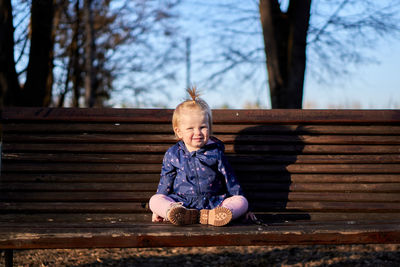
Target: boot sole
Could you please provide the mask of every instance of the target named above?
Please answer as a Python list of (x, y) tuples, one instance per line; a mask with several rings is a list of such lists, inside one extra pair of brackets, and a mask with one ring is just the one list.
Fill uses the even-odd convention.
[(175, 207), (169, 212), (168, 219), (172, 224), (176, 225), (180, 225), (197, 224), (199, 221), (199, 211), (195, 209), (187, 209), (183, 207)]
[(203, 224), (207, 224), (215, 226), (223, 226), (229, 223), (232, 219), (232, 212), (228, 209), (224, 207), (218, 207), (211, 210), (208, 210), (204, 209), (200, 211), (200, 223)]

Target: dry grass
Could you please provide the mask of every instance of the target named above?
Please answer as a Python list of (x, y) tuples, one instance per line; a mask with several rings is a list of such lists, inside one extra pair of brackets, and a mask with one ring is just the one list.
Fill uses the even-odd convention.
[[(14, 259), (15, 266), (353, 266), (400, 266), (400, 245), (349, 245), (331, 246), (320, 245), (316, 246), (275, 246), (253, 247), (218, 247), (196, 248), (172, 248), (132, 249), (98, 249), (46, 250), (28, 250), (15, 252)], [(1, 257), (1, 264), (4, 264), (4, 258)]]

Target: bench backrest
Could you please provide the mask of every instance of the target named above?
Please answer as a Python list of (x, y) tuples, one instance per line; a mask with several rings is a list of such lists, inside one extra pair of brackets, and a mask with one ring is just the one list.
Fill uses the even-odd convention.
[[(266, 221), (309, 220), (349, 220), (400, 219), (400, 111), (324, 110), (214, 110), (214, 135), (225, 142), (227, 155), (255, 211)], [(150, 196), (154, 194), (158, 184), (162, 158), (167, 148), (176, 142), (171, 127), (172, 110), (158, 109), (72, 109), (30, 108), (7, 108), (2, 111), (2, 158), (0, 184), (0, 213), (3, 220), (53, 221), (99, 223), (115, 223), (141, 221), (151, 221), (147, 203)]]

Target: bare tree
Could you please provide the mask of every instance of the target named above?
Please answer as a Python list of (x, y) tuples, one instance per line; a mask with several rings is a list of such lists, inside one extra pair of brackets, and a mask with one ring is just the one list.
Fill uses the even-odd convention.
[(268, 57), (266, 62), (268, 73), (268, 77), (272, 108), (302, 108), (303, 86), (306, 62), (306, 41), (310, 14), (311, 0), (297, 1), (290, 1), (287, 12), (283, 13), (277, 1), (261, 0), (259, 6), (261, 23), (262, 25), (265, 48), (265, 53)]
[(178, 42), (178, 31), (174, 22), (177, 18), (176, 8), (181, 0), (157, 1), (125, 0), (120, 1), (100, 0), (102, 1), (78, 0), (71, 1), (51, 0), (41, 1), (15, 0), (14, 18), (17, 22), (14, 30), (11, 0), (1, 0), (0, 27), (0, 86), (0, 102), (5, 105), (64, 106), (103, 106), (112, 95), (117, 96), (123, 91), (138, 97), (152, 90), (163, 90), (167, 80), (173, 80), (178, 67), (171, 63), (183, 59)]
[[(59, 97), (57, 101), (58, 106), (65, 105), (67, 96), (72, 94), (72, 106), (79, 106), (84, 102), (84, 106), (102, 106), (112, 95), (125, 94), (142, 95), (159, 86), (159, 78), (157, 74), (172, 78), (176, 68), (170, 63), (181, 59), (177, 57), (180, 48), (176, 44), (177, 30), (172, 26), (175, 19), (174, 10), (180, 1), (172, 1), (162, 4), (149, 1), (118, 1), (113, 6), (111, 1), (82, 1), (76, 0), (72, 8), (66, 6), (60, 26), (58, 36), (66, 36), (59, 39), (59, 56), (58, 61), (59, 71), (65, 74), (58, 77), (59, 81), (56, 86)], [(83, 96), (86, 101), (79, 101)]]
[(84, 0), (84, 9), (85, 37), (85, 69), (86, 73), (85, 78), (85, 103), (87, 107), (92, 107), (94, 106), (97, 86), (95, 68), (94, 63), (96, 55), (95, 35), (94, 30), (94, 23), (92, 5), (92, 0)]
[(51, 100), (51, 93), (48, 89), (47, 83), (49, 74), (51, 71), (51, 55), (53, 48), (52, 34), (53, 26), (53, 19), (54, 9), (53, 0), (48, 0), (44, 1), (32, 1), (31, 12), (31, 29), (32, 33), (31, 37), (29, 57), (29, 61), (27, 69), (26, 81), (20, 99), (21, 100), (20, 104), (26, 106), (48, 106)]
[(0, 77), (7, 77), (6, 79), (2, 79), (1, 90), (3, 94), (2, 104), (11, 106), (15, 105), (32, 106), (46, 106), (50, 103), (51, 95), (48, 85), (49, 72), (51, 72), (51, 55), (53, 47), (52, 37), (53, 23), (53, 0), (39, 1), (32, 1), (30, 26), (31, 30), (31, 37), (29, 59), (26, 74), (26, 80), (23, 88), (19, 85), (14, 58), (14, 28), (12, 18), (12, 10), (11, 1), (0, 1), (1, 12), (4, 14), (1, 33), (5, 37), (1, 39), (0, 46), (5, 49), (1, 49), (2, 59), (5, 69), (0, 69)]
[(4, 105), (14, 105), (18, 99), (20, 92), (21, 88), (18, 81), (18, 78), (15, 67), (14, 50), (14, 41), (13, 34), (14, 32), (12, 11), (11, 0), (0, 0), (0, 108)]
[[(215, 13), (211, 15), (207, 14), (207, 20), (214, 30), (212, 34), (217, 37), (216, 43), (220, 46), (213, 49), (212, 60), (204, 60), (203, 64), (210, 70), (208, 78), (213, 86), (218, 83), (233, 76), (242, 76), (244, 80), (257, 79), (255, 68), (261, 64), (266, 64), (268, 76), (268, 85), (270, 93), (272, 108), (302, 108), (303, 88), (305, 69), (313, 73), (313, 78), (322, 81), (348, 72), (352, 66), (370, 60), (365, 54), (366, 49), (373, 47), (380, 40), (396, 36), (400, 32), (399, 1), (318, 0), (265, 0), (240, 2), (229, 0), (215, 2), (202, 0), (203, 6), (211, 5)], [(260, 39), (264, 41), (260, 46)]]

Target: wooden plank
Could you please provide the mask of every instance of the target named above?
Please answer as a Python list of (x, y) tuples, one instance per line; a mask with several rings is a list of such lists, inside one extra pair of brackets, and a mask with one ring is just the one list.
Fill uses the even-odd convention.
[(378, 217), (380, 222), (389, 222), (394, 220), (399, 221), (400, 219), (400, 213), (391, 213), (393, 212), (385, 213), (381, 212), (377, 213), (369, 212), (365, 213), (359, 212), (329, 212), (325, 211), (319, 212), (290, 212), (285, 211), (281, 212), (256, 212), (257, 219), (269, 224), (274, 223), (307, 221), (308, 222), (313, 222), (317, 224), (322, 224), (326, 222), (341, 222), (346, 221), (350, 224), (351, 223), (370, 221), (377, 220)]
[[(273, 192), (372, 192), (379, 193), (400, 192), (400, 183), (359, 183), (355, 184), (351, 183), (330, 183), (328, 187), (326, 183), (268, 183), (266, 182), (261, 184), (242, 181), (242, 185), (246, 192), (263, 192), (266, 194)], [(53, 182), (47, 183), (40, 182), (38, 183), (0, 183), (0, 191), (75, 191), (79, 192), (86, 191), (122, 192), (130, 191), (155, 192), (158, 184), (158, 182), (150, 183), (98, 183), (57, 183)]]
[[(54, 122), (50, 123), (40, 122), (20, 122), (16, 123), (3, 123), (3, 132), (8, 134), (9, 133), (81, 133), (149, 133), (153, 134), (156, 133), (173, 134), (172, 126), (170, 122), (149, 124), (143, 123), (80, 123), (68, 122), (64, 123)], [(388, 131), (392, 132), (390, 126), (388, 129), (382, 128), (382, 134), (387, 133)]]
[(282, 123), (280, 124), (289, 123), (327, 123), (325, 122), (334, 123), (366, 123), (364, 122), (377, 123), (383, 122), (390, 123), (398, 123), (400, 119), (400, 111), (396, 110), (389, 111), (385, 110), (314, 110), (282, 110), (276, 109), (274, 110), (218, 110), (213, 113), (213, 118), (216, 123), (220, 123), (224, 122), (228, 123)]
[(365, 202), (335, 202), (305, 201), (271, 201), (263, 203), (259, 202), (252, 203), (252, 207), (254, 211), (258, 212), (263, 211), (263, 212), (270, 211), (293, 211), (324, 212), (381, 212), (385, 213), (389, 212), (398, 213), (400, 212), (400, 203), (387, 203)]
[[(292, 153), (315, 154), (400, 154), (400, 145), (367, 145), (363, 146), (357, 145), (303, 145), (299, 144), (295, 145), (264, 145), (260, 144), (256, 145), (228, 145), (225, 146), (225, 151), (227, 154), (234, 153), (238, 153), (242, 154), (247, 153)], [(60, 151), (65, 152), (81, 152), (86, 153), (89, 151), (95, 153), (165, 153), (172, 144), (92, 144), (74, 144), (70, 143), (61, 145), (48, 143), (47, 144), (33, 143), (20, 144), (18, 143), (3, 143), (3, 152), (26, 152), (31, 151), (52, 152), (56, 152)]]
[(254, 134), (289, 134), (293, 135), (298, 134), (326, 134), (349, 135), (400, 135), (400, 126), (390, 125), (387, 126), (383, 125), (316, 125), (276, 125), (272, 124), (266, 125), (255, 124), (251, 125), (245, 124), (213, 124), (213, 133), (236, 133), (241, 135)]
[(271, 182), (286, 183), (290, 182), (295, 183), (396, 183), (400, 182), (400, 174), (293, 174), (285, 173), (287, 174), (277, 173), (273, 174), (269, 173), (255, 172), (250, 174), (247, 172), (238, 172), (235, 174), (239, 177), (240, 181), (253, 182), (260, 183)]
[[(124, 153), (119, 154), (79, 153), (80, 154), (70, 153), (29, 153), (19, 152), (11, 153), (4, 152), (2, 156), (2, 160), (7, 164), (12, 161), (37, 162), (65, 162), (74, 163), (76, 162), (81, 163), (85, 162), (90, 163), (154, 163), (161, 165), (164, 155), (162, 154), (149, 154), (145, 156), (142, 154), (122, 154)], [(387, 158), (394, 158), (391, 154)]]
[[(236, 175), (238, 176), (240, 181), (244, 181), (248, 183), (254, 182), (257, 183), (264, 182), (275, 183), (286, 183), (290, 182), (295, 183), (400, 183), (400, 174), (303, 174), (267, 173), (253, 172), (250, 174), (247, 172), (237, 172)], [(98, 182), (102, 183), (113, 182), (117, 183), (126, 182), (146, 182), (158, 183), (160, 177), (159, 173), (146, 174), (138, 173), (114, 173), (112, 174), (98, 173), (23, 173), (3, 173), (0, 180), (5, 183), (10, 182), (82, 182)]]
[(239, 172), (241, 171), (256, 172), (278, 172), (301, 173), (356, 173), (360, 174), (365, 173), (367, 174), (372, 173), (380, 173), (384, 174), (393, 173), (400, 173), (400, 164), (291, 164), (287, 165), (283, 164), (263, 164), (265, 165), (257, 164), (247, 165), (234, 165), (234, 169)]
[[(262, 163), (279, 163), (283, 164), (288, 163), (296, 163), (307, 164), (316, 163), (320, 164), (325, 163), (332, 164), (361, 163), (400, 163), (400, 155), (398, 154), (365, 155), (337, 155), (333, 154), (311, 155), (293, 155), (271, 154), (235, 154), (233, 155), (228, 155), (228, 158), (231, 164), (240, 164), (247, 163), (251, 164)], [(39, 155), (38, 158), (42, 158)], [(5, 158), (7, 155), (4, 155)]]
[(0, 201), (9, 202), (53, 202), (51, 201), (60, 202), (92, 202), (96, 201), (105, 202), (123, 202), (128, 201), (139, 202), (143, 201), (145, 202), (149, 200), (151, 196), (155, 194), (155, 190), (151, 190), (151, 192), (83, 192), (2, 192), (0, 196)]
[(133, 134), (129, 133), (125, 134), (101, 134), (93, 133), (89, 134), (85, 133), (65, 134), (34, 134), (27, 133), (29, 134), (14, 133), (16, 134), (3, 134), (3, 141), (8, 143), (19, 142), (25, 143), (29, 142), (48, 143), (70, 143), (68, 142), (77, 143), (139, 143), (143, 144), (152, 143), (170, 143), (172, 144), (177, 142), (176, 138), (171, 134)]
[(8, 192), (15, 191), (53, 191), (68, 192), (72, 191), (77, 192), (102, 191), (107, 193), (112, 192), (156, 192), (158, 182), (154, 183), (114, 183), (108, 182), (102, 183), (98, 182), (94, 183), (58, 183), (54, 182), (46, 183), (41, 182), (37, 183), (0, 183), (0, 191), (4, 191)]
[[(54, 213), (127, 213), (149, 212), (147, 205), (147, 201), (141, 203), (135, 202), (0, 202), (0, 212), (5, 213)], [(396, 213), (400, 213), (400, 203), (384, 202), (380, 203), (372, 202), (336, 202), (304, 201), (300, 202), (294, 201), (271, 201), (263, 203), (260, 202), (252, 203), (252, 210), (256, 212), (279, 211), (293, 211), (316, 212), (373, 212), (377, 213), (379, 212), (386, 213), (391, 212)]]
[[(4, 225), (5, 223), (18, 225), (23, 224), (31, 224), (33, 228), (37, 224), (49, 223), (49, 227), (55, 226), (53, 224), (66, 223), (70, 224), (75, 223), (85, 225), (88, 227), (94, 227), (100, 224), (107, 224), (116, 226), (128, 223), (130, 224), (137, 223), (151, 222), (151, 213), (67, 213), (63, 214), (59, 213), (47, 213), (25, 214), (22, 213), (18, 214), (3, 214), (0, 217), (0, 225)], [(297, 222), (301, 221), (312, 222), (316, 224), (327, 222), (347, 221), (351, 223), (370, 221), (378, 219), (382, 222), (400, 221), (400, 213), (385, 213), (381, 212), (377, 213), (368, 212), (366, 213), (312, 212), (289, 212), (256, 212), (257, 218), (267, 223)]]
[(249, 192), (248, 196), (249, 202), (264, 201), (276, 200), (297, 201), (321, 201), (354, 202), (396, 202), (400, 203), (400, 195), (398, 192), (394, 193), (381, 193), (371, 192), (367, 193), (351, 192)]
[[(25, 172), (61, 172), (72, 173), (70, 172), (90, 173), (160, 173), (161, 169), (161, 164), (130, 164), (126, 163), (122, 164), (112, 163), (72, 163), (68, 162), (64, 163), (44, 163), (39, 164), (35, 163), (15, 162), (8, 162), (3, 164), (3, 172), (21, 172), (22, 169)], [(253, 172), (278, 172), (301, 173), (359, 173), (357, 174), (366, 173), (379, 173), (383, 174), (400, 173), (400, 164), (290, 164), (286, 166), (285, 164), (251, 164), (247, 165), (234, 165), (234, 170), (238, 172), (244, 171)]]
[[(240, 125), (230, 124), (213, 124), (213, 130), (214, 134), (225, 134), (234, 133), (243, 135), (252, 134), (315, 134), (372, 135), (400, 135), (400, 126), (390, 125), (333, 125), (263, 125), (255, 124), (251, 125), (245, 124)], [(159, 133), (164, 133), (173, 134), (171, 122), (146, 124), (147, 123), (91, 123), (67, 122), (63, 123), (57, 122), (48, 123), (44, 122), (27, 122), (11, 123), (5, 122), (2, 129), (4, 133), (34, 133), (38, 132), (53, 133), (77, 133), (81, 132), (92, 133)]]
[(336, 183), (329, 183), (328, 185), (325, 183), (262, 183), (264, 184), (256, 183), (245, 183), (245, 181), (242, 181), (242, 185), (246, 191), (252, 191), (264, 192), (266, 195), (270, 192), (274, 192), (278, 191), (283, 192), (372, 192), (376, 193), (395, 192), (400, 192), (400, 183)]
[[(347, 123), (375, 123), (379, 124), (396, 123), (400, 122), (400, 110), (286, 110), (276, 110), (217, 110), (213, 111), (213, 121), (216, 123), (244, 123), (248, 124), (261, 123), (278, 123), (282, 124), (289, 123)], [(144, 122), (149, 123), (170, 121), (171, 119), (173, 110), (159, 109), (128, 109), (94, 108), (87, 109), (79, 108), (26, 108), (10, 107), (2, 109), (1, 119), (6, 121), (11, 120), (30, 120), (53, 121), (83, 121), (88, 122), (92, 121), (113, 122)]]
[[(122, 134), (100, 133), (81, 133), (59, 134), (39, 133), (35, 134), (29, 133), (9, 133), (3, 135), (3, 142), (10, 143), (16, 142), (61, 143), (66, 143), (70, 142), (77, 143), (140, 143), (144, 144), (151, 143), (175, 143), (178, 141), (173, 134), (134, 134), (130, 133)], [(369, 145), (378, 144), (400, 144), (400, 135), (387, 136), (379, 135), (322, 135), (318, 136), (302, 135), (216, 135), (217, 138), (221, 140), (226, 144), (239, 144), (243, 143), (248, 144), (256, 143), (269, 144), (289, 144), (293, 143), (308, 144), (328, 144), (332, 145), (339, 144), (358, 144), (360, 145), (365, 144)]]
[(85, 223), (89, 227), (95, 227), (100, 223), (112, 225), (117, 225), (123, 223), (128, 223), (147, 222), (147, 223), (151, 222), (151, 218), (152, 214), (149, 212), (145, 213), (39, 213), (31, 214), (27, 213), (9, 214), (3, 214), (0, 217), (0, 225), (4, 225), (6, 223), (18, 225), (20, 224), (27, 223), (33, 225), (41, 223), (50, 223), (49, 227), (51, 227), (56, 223), (70, 223), (68, 224), (76, 223), (84, 225)]
[(270, 143), (277, 144), (285, 144), (298, 143), (306, 145), (309, 144), (327, 144), (331, 145), (340, 144), (346, 145), (347, 144), (356, 144), (361, 145), (365, 144), (369, 145), (380, 144), (400, 144), (400, 135), (393, 135), (388, 136), (380, 135), (253, 135), (245, 134), (241, 135), (240, 134), (236, 135), (217, 135), (215, 136), (225, 142), (225, 144), (239, 144), (243, 143), (246, 144), (259, 143), (266, 144)]
[(147, 123), (166, 122), (171, 120), (173, 110), (161, 109), (125, 109), (103, 108), (33, 108), (25, 107), (21, 108), (15, 107), (10, 107), (8, 108), (4, 108), (2, 112), (2, 120), (7, 121), (19, 120), (40, 121), (54, 121), (58, 122), (62, 121), (75, 122), (138, 122)]
[(362, 146), (358, 145), (304, 145), (300, 144), (294, 145), (266, 145), (262, 144), (254, 145), (244, 145), (240, 144), (236, 145), (229, 145), (229, 144), (225, 146), (225, 151), (228, 153), (263, 153), (261, 152), (269, 153), (273, 152), (284, 153), (292, 153), (315, 154), (386, 154), (390, 153), (392, 154), (396, 154), (400, 153), (400, 146), (396, 145), (366, 145)]
[(147, 201), (141, 203), (135, 202), (0, 202), (0, 212), (5, 213), (22, 213), (26, 212), (31, 213), (47, 213), (51, 212), (56, 213), (91, 213), (89, 212), (98, 213), (134, 213), (149, 212), (147, 205)]
[(25, 172), (65, 172), (69, 173), (73, 172), (78, 173), (128, 173), (126, 172), (135, 173), (160, 173), (161, 169), (161, 164), (125, 164), (107, 163), (103, 164), (99, 163), (73, 163), (75, 164), (67, 163), (44, 163), (40, 164), (32, 163), (8, 163), (3, 165), (3, 172), (21, 172), (22, 169)]
[(81, 152), (86, 153), (89, 151), (95, 153), (100, 153), (98, 152), (107, 153), (160, 153), (164, 154), (171, 145), (172, 144), (100, 144), (102, 145), (94, 144), (61, 144), (40, 144), (38, 143), (34, 144), (30, 143), (25, 144), (13, 143), (4, 143), (2, 148), (4, 152), (11, 151), (15, 152), (20, 151), (36, 151), (49, 152), (53, 151), (58, 152), (60, 151), (65, 152)]
[(333, 225), (327, 224), (317, 226), (313, 225), (263, 226), (256, 225), (251, 226), (223, 227), (217, 228), (197, 225), (183, 228), (160, 224), (146, 224), (123, 228), (99, 228), (95, 229), (81, 228), (54, 228), (46, 230), (39, 228), (32, 229), (27, 233), (18, 228), (0, 232), (0, 249), (15, 248), (19, 249), (40, 248), (84, 248), (107, 247), (146, 247), (213, 246), (258, 245), (282, 245), (295, 244), (299, 245), (314, 244), (342, 244), (389, 243), (393, 244), (400, 243), (400, 234), (398, 222), (377, 227), (373, 225), (353, 225), (345, 223), (341, 225)]
[[(70, 223), (60, 222), (54, 222), (52, 221), (50, 222), (39, 223), (34, 225), (27, 223), (0, 223), (0, 228), (9, 228), (13, 230), (17, 230), (25, 228), (28, 228), (33, 231), (42, 231), (50, 227), (59, 229), (62, 231), (69, 228), (86, 229), (119, 229), (130, 228), (133, 226), (130, 223), (116, 222), (112, 224), (105, 222), (97, 222), (95, 225), (92, 221), (82, 223), (74, 222)], [(379, 220), (357, 221), (337, 221), (328, 221), (329, 227), (333, 228), (336, 226), (341, 227), (345, 224), (351, 225), (353, 228), (359, 227), (361, 228), (369, 226), (373, 226), (377, 228), (384, 228), (399, 221), (397, 220), (390, 220), (386, 222)], [(304, 220), (306, 221), (297, 221), (277, 222), (269, 223), (268, 226), (277, 228), (281, 228), (286, 229), (290, 227), (296, 226), (300, 228), (314, 226), (318, 228), (321, 222), (311, 221)], [(243, 223), (233, 222), (229, 226), (234, 227), (232, 228), (243, 226)], [(166, 222), (161, 223), (156, 223), (165, 225), (169, 227), (176, 227)], [(143, 222), (139, 225), (149, 224), (152, 222)]]
[(366, 145), (362, 146), (358, 145), (304, 145), (300, 144), (294, 145), (266, 145), (262, 144), (254, 145), (244, 145), (240, 144), (236, 145), (229, 145), (229, 144), (225, 146), (225, 151), (228, 153), (269, 153), (273, 152), (284, 153), (292, 153), (315, 154), (396, 154), (400, 153), (400, 146), (396, 145)]
[(65, 183), (108, 183), (112, 182), (117, 183), (158, 183), (160, 177), (159, 173), (146, 174), (138, 173), (133, 174), (131, 173), (115, 173), (111, 174), (99, 173), (2, 173), (1, 180), (3, 183), (12, 182), (18, 183), (21, 182), (42, 182)]
[[(393, 154), (371, 155), (285, 155), (261, 154), (257, 155), (241, 154), (236, 155), (228, 155), (229, 162), (234, 165), (239, 164), (282, 163), (280, 164), (291, 163), (297, 163), (306, 164), (315, 163), (320, 164), (322, 163), (335, 164), (358, 163), (356, 164), (371, 163), (400, 163), (400, 155)], [(77, 162), (100, 163), (156, 163), (161, 164), (164, 156), (163, 154), (149, 154), (144, 157), (143, 154), (136, 154), (132, 153), (128, 154), (120, 153), (107, 154), (93, 153), (81, 153), (77, 154), (73, 153), (37, 153), (33, 152), (29, 153), (21, 152), (4, 152), (2, 155), (2, 160), (6, 162), (13, 161), (48, 162)]]

